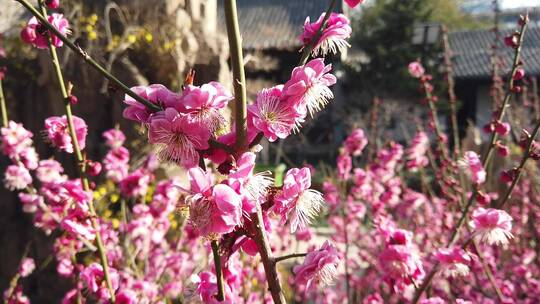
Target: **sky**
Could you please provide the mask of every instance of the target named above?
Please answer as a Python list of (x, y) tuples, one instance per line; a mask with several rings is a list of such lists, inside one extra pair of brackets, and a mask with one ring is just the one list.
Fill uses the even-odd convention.
[(540, 0), (503, 0), (501, 1), (501, 5), (503, 9), (510, 8), (516, 8), (526, 6), (540, 6)]

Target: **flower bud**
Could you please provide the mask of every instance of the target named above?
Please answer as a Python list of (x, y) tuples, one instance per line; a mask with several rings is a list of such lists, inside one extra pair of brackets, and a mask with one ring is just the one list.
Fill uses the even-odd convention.
[(59, 0), (46, 0), (45, 2), (48, 8), (49, 7), (51, 9), (58, 9), (60, 5)]
[(519, 43), (519, 34), (515, 33), (511, 35), (504, 38), (504, 41), (505, 45), (506, 45), (513, 48), (517, 48)]
[(522, 68), (517, 68), (514, 75), (513, 79), (517, 81), (518, 80), (520, 80), (524, 78), (525, 74), (525, 70)]
[(505, 122), (496, 121), (495, 124), (495, 132), (501, 136), (503, 136), (507, 135), (510, 131), (511, 127), (509, 123)]
[(479, 190), (476, 196), (476, 200), (479, 204), (484, 206), (490, 203), (491, 199), (490, 195)]
[(497, 151), (499, 155), (503, 157), (507, 157), (510, 153), (510, 149), (506, 146), (502, 144), (498, 143), (500, 144), (497, 144)]
[(501, 181), (505, 183), (510, 183), (515, 179), (516, 171), (514, 167), (513, 169), (507, 170), (502, 171), (500, 177)]
[(91, 176), (95, 176), (99, 175), (102, 169), (102, 167), (101, 163), (94, 161), (87, 161), (87, 173)]

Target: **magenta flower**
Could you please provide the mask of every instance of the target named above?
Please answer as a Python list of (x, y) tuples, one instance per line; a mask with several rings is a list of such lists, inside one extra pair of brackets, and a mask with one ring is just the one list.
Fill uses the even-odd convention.
[(35, 263), (33, 259), (25, 257), (21, 262), (18, 271), (21, 277), (26, 277), (28, 276), (34, 271), (35, 267)]
[(255, 166), (256, 155), (252, 152), (245, 152), (236, 162), (235, 168), (231, 169), (226, 183), (244, 198), (242, 206), (244, 212), (251, 213), (255, 211), (255, 205), (263, 202), (267, 195), (268, 190), (274, 183), (273, 179), (269, 177), (269, 172), (264, 172), (253, 174), (253, 170)]
[(383, 250), (379, 256), (380, 265), (387, 276), (392, 279), (405, 282), (407, 284), (411, 284), (410, 279), (421, 280), (425, 275), (421, 261), (416, 249), (411, 246), (403, 245), (389, 245)]
[(426, 155), (429, 149), (429, 139), (426, 133), (421, 131), (416, 134), (412, 140), (411, 145), (406, 151), (406, 159), (407, 157), (406, 167), (413, 172), (415, 172), (419, 169), (428, 166), (429, 161)]
[[(350, 47), (346, 40), (351, 36), (352, 31), (349, 20), (344, 14), (331, 13), (330, 17), (329, 17), (325, 28), (322, 33), (322, 34), (312, 50), (312, 54), (316, 56), (320, 55), (325, 56), (329, 53), (335, 54), (339, 51), (342, 52), (348, 47)], [(306, 19), (304, 25), (304, 31), (300, 37), (305, 47), (306, 46), (311, 43), (318, 31), (322, 25), (325, 14), (324, 12), (314, 23), (310, 23), (309, 15)]]
[(187, 200), (189, 204), (190, 218), (191, 223), (199, 230), (202, 235), (208, 236), (212, 234), (221, 234), (231, 232), (236, 226), (240, 224), (242, 212), (242, 199), (230, 186), (223, 184), (212, 186), (212, 179), (210, 173), (205, 173), (199, 166), (188, 170), (192, 194)]
[(58, 0), (46, 0), (45, 2), (48, 8), (49, 7), (51, 9), (58, 9), (60, 5), (60, 1)]
[[(164, 86), (160, 84), (152, 84), (148, 86), (137, 86), (130, 89), (136, 93), (136, 94), (144, 98), (152, 103), (161, 107), (173, 107), (178, 101), (179, 95), (170, 91)], [(130, 96), (125, 94), (124, 103), (129, 106), (123, 111), (123, 116), (124, 118), (142, 123), (149, 123), (149, 119), (152, 112), (144, 105), (140, 103)]]
[(490, 209), (485, 209), (479, 206), (473, 213), (471, 217), (471, 221), (468, 223), (473, 230), (475, 235), (479, 235), (482, 241), (490, 245), (506, 245), (513, 236), (511, 232), (512, 226), (512, 218), (508, 213), (503, 210), (488, 208)]
[(305, 167), (301, 169), (295, 168), (289, 170), (286, 174), (283, 183), (283, 189), (275, 196), (274, 200), (275, 204), (273, 208), (274, 212), (280, 215), (283, 223), (290, 217), (291, 229), (292, 234), (299, 228), (304, 230), (320, 212), (325, 203), (322, 195), (320, 192), (310, 189), (311, 183), (311, 176), (309, 168)]
[(199, 155), (198, 150), (204, 150), (208, 148), (208, 141), (210, 137), (210, 131), (204, 126), (197, 122), (193, 121), (192, 117), (188, 114), (178, 113), (174, 108), (168, 108), (164, 111), (150, 118), (149, 142), (159, 146), (159, 156), (162, 160), (174, 162), (178, 163), (187, 168), (191, 168), (199, 164)]
[(102, 136), (103, 136), (106, 142), (107, 146), (111, 148), (111, 149), (115, 149), (121, 147), (124, 143), (126, 139), (125, 135), (124, 134), (121, 130), (115, 129), (110, 129), (110, 130), (103, 132)]
[[(103, 269), (101, 265), (97, 263), (92, 263), (80, 272), (80, 278), (91, 292), (97, 294), (99, 298), (104, 300), (109, 299), (110, 295), (105, 283)], [(118, 289), (119, 283), (119, 275), (117, 271), (113, 268), (109, 266), (109, 272), (113, 290)]]
[(16, 160), (23, 151), (29, 149), (33, 144), (32, 140), (33, 134), (29, 131), (24, 128), (22, 124), (9, 121), (8, 127), (2, 127), (0, 132), (1, 134), (1, 148), (3, 153), (13, 160)]
[(64, 169), (60, 163), (55, 160), (51, 159), (41, 160), (37, 169), (36, 170), (36, 176), (40, 181), (44, 183), (61, 182), (66, 180), (68, 178), (64, 175), (62, 175)]
[(126, 177), (120, 181), (120, 189), (123, 195), (127, 197), (132, 198), (144, 197), (147, 192), (149, 184), (152, 178), (149, 174), (140, 169), (133, 172)]
[(446, 276), (456, 277), (459, 276), (466, 276), (469, 272), (469, 266), (472, 260), (468, 253), (464, 250), (458, 247), (452, 248), (442, 248), (438, 250), (435, 254), (435, 258), (439, 261), (442, 266), (443, 272)]
[(345, 0), (345, 3), (352, 8), (356, 7), (357, 5), (362, 3), (365, 0)]
[(192, 283), (193, 283), (197, 286), (195, 292), (198, 296), (199, 300), (206, 304), (221, 304), (219, 303), (228, 304), (232, 304), (231, 299), (232, 291), (227, 283), (224, 284), (225, 300), (226, 301), (220, 302), (215, 298), (218, 292), (217, 281), (215, 274), (208, 272), (202, 272), (198, 275), (192, 275), (190, 278)]
[(368, 140), (365, 135), (364, 131), (360, 128), (356, 128), (358, 129), (353, 130), (349, 136), (345, 140), (343, 146), (344, 144), (345, 151), (353, 156), (359, 156), (367, 145), (368, 144)]
[(420, 78), (425, 74), (425, 70), (421, 63), (418, 61), (413, 61), (415, 62), (411, 62), (408, 66), (408, 68), (410, 75), (416, 78)]
[(271, 142), (273, 142), (278, 138), (283, 139), (290, 135), (296, 124), (296, 119), (299, 118), (297, 113), (293, 107), (282, 98), (283, 86), (279, 85), (268, 89), (264, 89), (258, 93), (256, 101), (254, 104), (248, 106), (248, 110), (251, 115), (253, 125), (258, 131), (263, 132), (265, 137)]
[(179, 112), (192, 114), (194, 120), (206, 126), (212, 133), (224, 127), (226, 123), (226, 120), (220, 112), (220, 109), (225, 108), (230, 100), (235, 99), (232, 95), (223, 85), (218, 82), (210, 82), (199, 87), (197, 86), (189, 85), (185, 88), (181, 97), (175, 107)]
[(338, 178), (342, 180), (347, 180), (350, 176), (350, 172), (352, 169), (352, 159), (350, 155), (348, 154), (342, 154), (337, 157), (337, 166)]
[(466, 172), (467, 176), (471, 179), (471, 181), (477, 184), (481, 184), (485, 182), (486, 178), (486, 172), (483, 167), (483, 166), (479, 157), (475, 152), (471, 151), (464, 152), (464, 157), (459, 160), (458, 163), (459, 167)]
[(104, 169), (105, 167), (106, 177), (109, 178), (115, 182), (119, 182), (125, 178), (128, 174), (129, 164), (130, 155), (128, 150), (124, 147), (120, 147), (109, 151), (106, 155), (103, 161)]
[(291, 75), (291, 79), (285, 83), (283, 90), (283, 98), (288, 98), (290, 103), (294, 104), (296, 110), (302, 118), (309, 112), (312, 117), (315, 112), (319, 111), (326, 106), (333, 97), (333, 93), (328, 87), (336, 83), (336, 77), (329, 73), (333, 66), (324, 64), (324, 59), (320, 58), (309, 61), (306, 65), (294, 68)]
[(298, 265), (293, 268), (296, 283), (302, 285), (306, 284), (306, 289), (310, 289), (311, 285), (320, 283), (323, 285), (331, 285), (337, 275), (337, 269), (340, 259), (337, 249), (328, 241), (325, 242), (320, 249), (309, 252), (306, 256), (302, 265)]
[[(63, 42), (58, 37), (53, 34), (51, 34), (47, 28), (41, 24), (39, 22), (36, 17), (32, 17), (28, 22), (26, 27), (21, 31), (20, 35), (23, 41), (27, 43), (31, 44), (36, 47), (42, 49), (48, 48), (48, 37), (50, 33), (53, 46), (58, 47), (63, 46)], [(62, 14), (55, 13), (47, 17), (48, 21), (65, 36), (70, 33), (68, 20), (64, 18)]]
[(4, 184), (6, 188), (12, 191), (15, 190), (23, 190), (32, 183), (32, 178), (29, 171), (25, 167), (17, 165), (9, 165), (5, 171), (4, 180)]
[[(74, 153), (72, 141), (70, 136), (66, 115), (59, 117), (55, 116), (47, 118), (45, 121), (45, 130), (47, 137), (50, 141), (52, 145), (68, 153)], [(73, 122), (76, 136), (80, 150), (84, 150), (86, 143), (87, 130), (87, 126), (84, 120), (76, 116), (73, 116)]]

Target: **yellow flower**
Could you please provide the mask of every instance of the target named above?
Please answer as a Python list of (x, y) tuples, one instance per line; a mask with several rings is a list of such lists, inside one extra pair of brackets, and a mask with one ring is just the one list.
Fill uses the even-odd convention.
[(148, 42), (152, 42), (153, 40), (153, 35), (151, 33), (147, 33), (144, 35), (144, 39)]
[(110, 199), (111, 203), (115, 203), (118, 202), (119, 198), (119, 195), (115, 193), (116, 194), (112, 194), (110, 197)]
[(98, 16), (96, 14), (92, 14), (89, 19), (89, 23), (92, 23), (90, 24), (95, 25), (98, 19)]
[(118, 229), (120, 225), (120, 221), (117, 219), (115, 218), (111, 220), (112, 225), (114, 229)]
[(91, 40), (96, 40), (97, 38), (97, 33), (94, 31), (92, 31), (88, 33), (88, 39)]
[(137, 37), (135, 35), (131, 34), (127, 37), (128, 42), (133, 43), (135, 43), (137, 41)]

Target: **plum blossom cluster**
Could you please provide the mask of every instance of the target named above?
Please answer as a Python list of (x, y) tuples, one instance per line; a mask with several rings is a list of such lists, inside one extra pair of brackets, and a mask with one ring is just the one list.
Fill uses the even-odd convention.
[[(157, 84), (132, 88), (133, 92), (156, 107), (150, 109), (126, 94), (124, 117), (138, 123), (148, 130), (148, 141), (156, 150), (137, 160), (137, 153), (131, 154), (124, 133), (117, 128), (103, 132), (105, 155), (101, 161), (88, 160), (85, 152), (88, 126), (81, 117), (52, 116), (45, 121), (44, 132), (47, 141), (60, 152), (85, 155), (80, 163), (90, 179), (70, 177), (62, 164), (51, 158), (40, 158), (33, 146), (33, 133), (11, 120), (1, 130), (1, 151), (11, 162), (3, 174), (5, 187), (18, 193), (22, 210), (31, 215), (33, 224), (48, 235), (56, 235), (53, 246), (54, 266), (58, 275), (75, 282), (61, 303), (165, 303), (169, 302), (204, 303), (259, 303), (282, 302), (281, 285), (289, 284), (292, 293), (290, 301), (321, 303), (522, 303), (539, 303), (540, 272), (538, 252), (540, 201), (537, 181), (529, 176), (537, 171), (537, 166), (525, 166), (528, 159), (540, 159), (538, 146), (534, 139), (540, 126), (531, 133), (524, 131), (518, 146), (523, 154), (519, 165), (503, 171), (504, 190), (490, 185), (489, 154), (496, 149), (499, 156), (519, 156), (502, 139), (511, 132), (510, 123), (503, 122), (504, 107), (494, 113), (492, 121), (484, 128), (492, 138), (484, 153), (456, 149), (454, 156), (449, 154), (449, 144), (438, 122), (432, 78), (418, 60), (407, 66), (411, 75), (419, 79), (428, 109), (428, 118), (409, 143), (389, 141), (379, 145), (367, 141), (373, 131), (355, 127), (339, 148), (335, 170), (316, 170), (310, 165), (285, 171), (282, 179), (275, 180), (270, 172), (259, 172), (256, 163), (262, 137), (271, 142), (287, 138), (333, 99), (331, 88), (337, 80), (323, 57), (300, 63), (286, 83), (261, 90), (247, 109), (245, 147), (239, 146), (236, 124), (230, 122), (226, 109), (235, 97), (221, 83), (211, 82), (197, 86), (188, 82), (180, 93)], [(352, 30), (344, 15), (333, 13), (312, 23), (307, 19), (301, 39), (306, 52), (316, 56), (343, 51)], [(30, 303), (24, 281), (41, 268), (42, 261), (24, 256), (3, 299), (9, 303)], [(54, 46), (61, 46), (61, 41), (35, 20), (31, 20), (21, 34), (24, 41), (45, 49), (50, 35)], [(520, 93), (525, 73), (521, 61), (513, 69), (509, 91), (514, 94)], [(162, 163), (180, 164), (186, 172), (186, 179), (163, 175)], [(55, 13), (47, 18), (62, 33), (67, 33), (68, 23)], [(519, 51), (522, 31), (505, 38), (507, 45)], [(51, 9), (59, 8), (59, 1), (49, 0), (44, 3)], [(363, 1), (346, 0), (351, 9)], [(369, 158), (364, 151), (369, 144), (374, 156)], [(96, 252), (103, 247), (107, 263)], [(331, 240), (321, 241), (321, 229)], [(306, 251), (290, 254), (293, 247)], [(528, 20), (520, 19), (522, 29)]]

